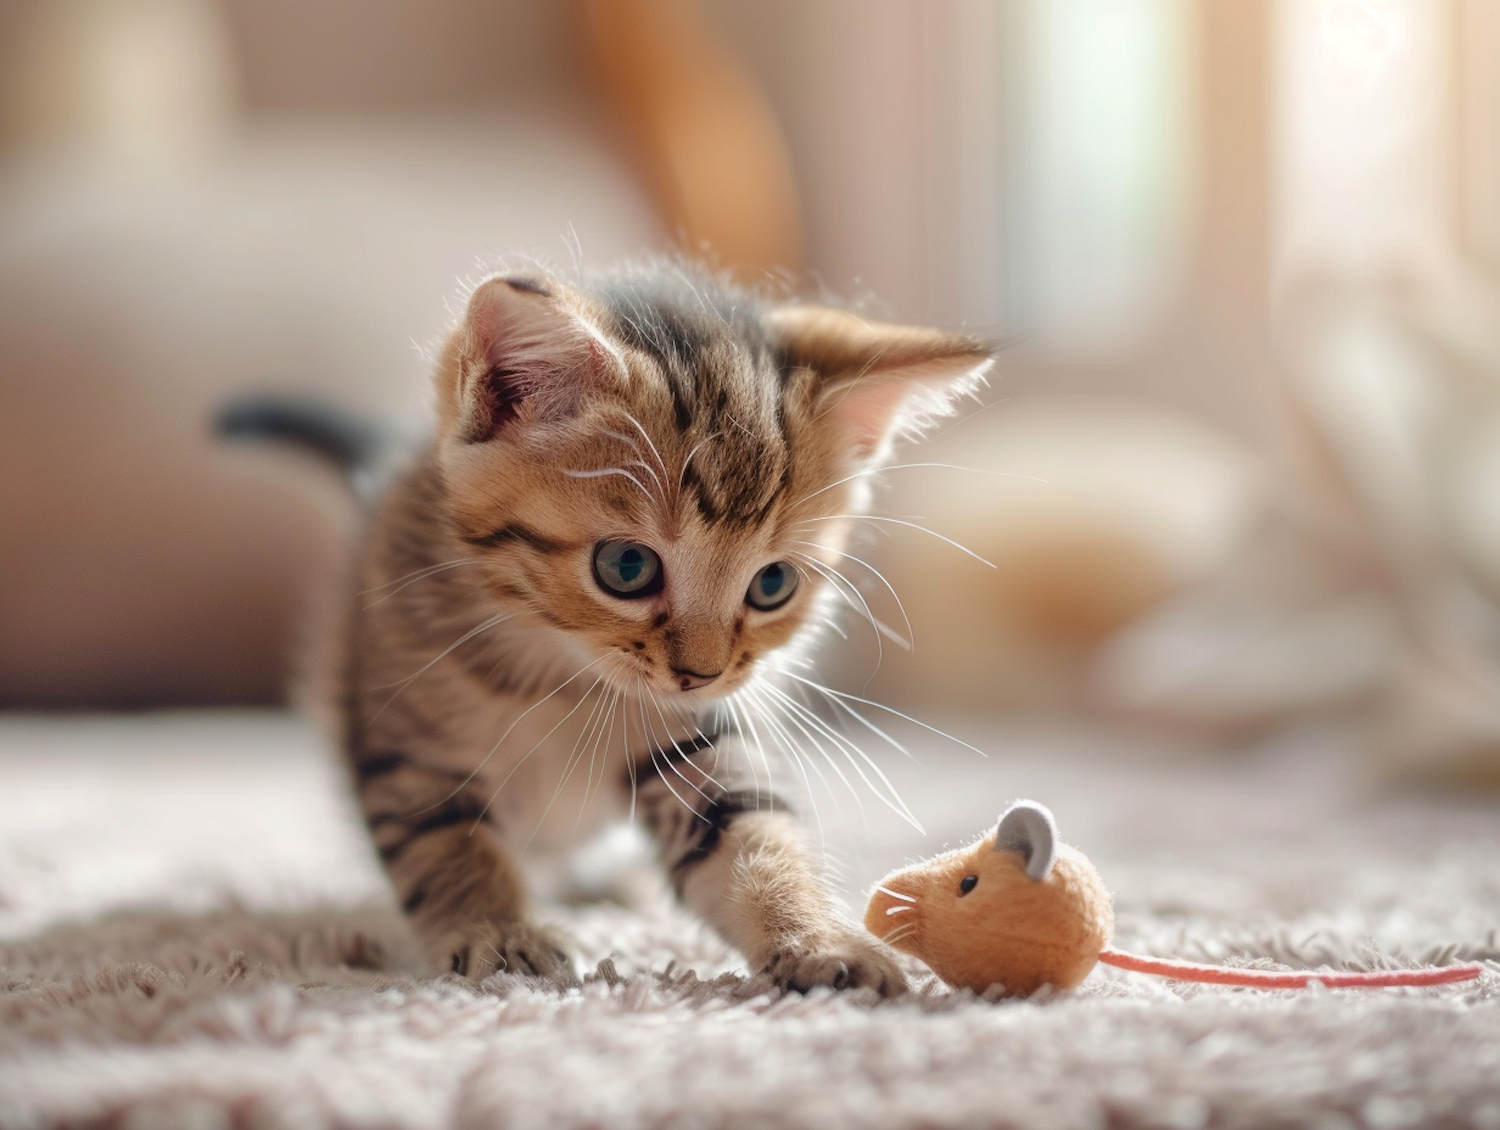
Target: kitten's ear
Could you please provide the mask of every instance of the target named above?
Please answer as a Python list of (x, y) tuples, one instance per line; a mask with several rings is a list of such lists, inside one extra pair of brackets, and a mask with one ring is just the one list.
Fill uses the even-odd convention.
[(952, 399), (980, 384), (992, 361), (993, 347), (980, 339), (936, 330), (870, 322), (844, 310), (815, 305), (788, 305), (767, 313), (765, 321), (788, 364), (813, 370), (819, 378), (819, 409), (844, 425), (858, 459), (871, 463), (884, 458), (896, 433), (950, 412)]
[(575, 411), (584, 398), (623, 366), (618, 353), (584, 317), (571, 294), (555, 283), (524, 274), (489, 278), (474, 290), (438, 373), (440, 411), (444, 425), (469, 442), (487, 442), (516, 421), (544, 421), (562, 418)]

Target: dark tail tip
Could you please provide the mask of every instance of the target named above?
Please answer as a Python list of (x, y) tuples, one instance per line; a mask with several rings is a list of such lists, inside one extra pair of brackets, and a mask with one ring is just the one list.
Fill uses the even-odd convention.
[(232, 402), (221, 409), (214, 421), (216, 434), (237, 439), (269, 440), (298, 448), (323, 460), (352, 481), (375, 466), (388, 445), (388, 439), (378, 427), (316, 400), (255, 396)]

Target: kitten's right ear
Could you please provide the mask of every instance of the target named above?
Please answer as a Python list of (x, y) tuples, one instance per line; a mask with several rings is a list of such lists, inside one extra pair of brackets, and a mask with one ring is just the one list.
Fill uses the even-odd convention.
[(580, 312), (571, 294), (558, 284), (530, 275), (493, 276), (480, 284), (470, 296), (463, 319), (451, 339), (438, 375), (439, 407), (445, 429), (474, 444), (498, 437), (512, 424), (560, 419), (572, 414), (587, 395), (624, 365), (618, 353)]

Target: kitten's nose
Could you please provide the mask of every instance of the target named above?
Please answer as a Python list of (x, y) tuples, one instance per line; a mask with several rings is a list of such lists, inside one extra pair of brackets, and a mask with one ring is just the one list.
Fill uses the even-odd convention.
[(713, 682), (722, 674), (722, 670), (709, 674), (703, 674), (684, 668), (673, 667), (672, 672), (677, 678), (680, 689), (686, 691), (705, 686)]

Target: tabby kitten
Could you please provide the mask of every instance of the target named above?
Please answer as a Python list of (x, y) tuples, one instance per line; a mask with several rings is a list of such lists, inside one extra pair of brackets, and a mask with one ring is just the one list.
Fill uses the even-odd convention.
[(773, 745), (815, 731), (805, 708), (780, 689), (838, 595), (829, 578), (876, 469), (902, 427), (945, 410), (952, 395), (979, 382), (990, 358), (984, 343), (936, 331), (878, 324), (834, 308), (770, 301), (676, 266), (649, 265), (574, 287), (537, 269), (496, 275), (478, 285), (436, 366), (437, 433), (430, 446), (383, 491), (365, 536), (342, 634), (338, 668), (343, 737), (365, 818), (397, 894), (433, 962), (476, 979), (498, 970), (566, 977), (572, 968), (563, 940), (531, 918), (516, 858), (530, 850), (563, 847), (628, 811), (649, 829), (675, 892), (757, 968), (788, 988), (868, 986), (888, 995), (904, 990), (902, 974), (880, 947), (836, 913), (793, 817), (771, 791)]

